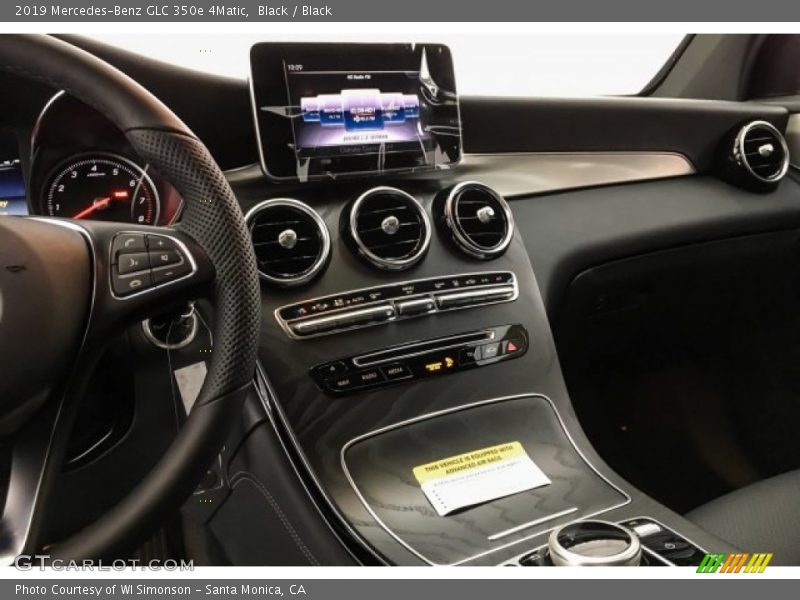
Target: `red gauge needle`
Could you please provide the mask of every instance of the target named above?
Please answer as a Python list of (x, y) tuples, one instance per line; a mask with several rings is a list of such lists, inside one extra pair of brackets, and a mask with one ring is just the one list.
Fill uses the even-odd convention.
[(107, 208), (110, 202), (115, 199), (120, 200), (124, 200), (128, 198), (128, 192), (123, 190), (123, 191), (114, 191), (111, 196), (108, 196), (94, 200), (90, 206), (73, 216), (72, 219), (81, 219), (88, 216), (97, 210)]

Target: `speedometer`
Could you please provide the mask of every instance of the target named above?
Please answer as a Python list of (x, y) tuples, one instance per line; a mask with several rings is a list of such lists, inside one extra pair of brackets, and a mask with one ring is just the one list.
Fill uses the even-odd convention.
[(128, 159), (112, 154), (99, 153), (72, 157), (56, 168), (47, 185), (43, 201), (45, 212), (51, 216), (78, 219), (92, 219), (154, 225), (158, 222), (160, 207), (158, 193), (146, 171)]

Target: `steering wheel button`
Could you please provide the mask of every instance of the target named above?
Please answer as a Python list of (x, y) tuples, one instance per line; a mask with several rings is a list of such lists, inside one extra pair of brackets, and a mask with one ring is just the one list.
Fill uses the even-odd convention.
[(180, 262), (182, 257), (174, 250), (152, 251), (152, 249), (149, 254), (150, 265), (154, 268), (176, 264)]
[(152, 270), (153, 281), (156, 285), (176, 280), (190, 273), (191, 271), (191, 267), (186, 260), (177, 264), (171, 266), (158, 268), (154, 267)]
[(112, 243), (112, 262), (116, 264), (119, 253), (131, 253), (146, 252), (145, 235), (140, 233), (123, 233), (115, 236)]
[(174, 241), (167, 237), (163, 236), (149, 234), (151, 235), (147, 235), (147, 243), (148, 247), (151, 252), (158, 252), (168, 250), (177, 250), (177, 247)]
[(149, 270), (150, 266), (148, 258), (148, 253), (144, 252), (142, 253), (123, 253), (118, 256), (118, 271), (120, 275)]
[(143, 272), (130, 275), (121, 275), (117, 272), (112, 273), (112, 284), (114, 292), (120, 296), (125, 296), (148, 288), (153, 285), (153, 281), (150, 271)]

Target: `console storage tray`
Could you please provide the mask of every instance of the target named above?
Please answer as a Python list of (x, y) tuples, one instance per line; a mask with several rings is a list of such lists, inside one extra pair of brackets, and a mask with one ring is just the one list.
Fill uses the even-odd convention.
[[(419, 419), (358, 438), (343, 448), (343, 466), (354, 488), (366, 507), (386, 530), (417, 556), (430, 564), (458, 564), (534, 537), (564, 523), (592, 516), (627, 503), (630, 499), (593, 469), (576, 449), (550, 401), (542, 396), (528, 396), (484, 403)], [(413, 467), (460, 454), (514, 441), (520, 442), (527, 453), (553, 483), (549, 485), (466, 508), (447, 516), (439, 516), (425, 496), (413, 473)]]

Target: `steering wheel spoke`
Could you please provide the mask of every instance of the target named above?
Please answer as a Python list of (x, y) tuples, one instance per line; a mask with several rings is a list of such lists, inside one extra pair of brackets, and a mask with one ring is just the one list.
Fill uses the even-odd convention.
[(54, 436), (61, 412), (61, 402), (54, 402), (48, 404), (35, 418), (29, 422), (9, 440), (5, 441), (10, 457), (10, 461), (5, 502), (0, 520), (0, 564), (5, 565), (11, 564), (17, 556), (32, 549), (28, 547), (38, 508), (43, 479), (52, 458)]
[[(0, 563), (9, 564), (19, 553), (31, 551), (30, 540), (36, 540), (42, 502), (40, 496), (48, 487), (46, 478), (59, 471), (63, 447), (71, 429), (71, 419), (94, 364), (110, 337), (147, 316), (171, 306), (208, 293), (214, 278), (214, 270), (202, 249), (188, 236), (170, 228), (138, 227), (117, 223), (85, 222), (79, 225), (70, 221), (51, 219), (31, 219), (32, 233), (39, 233), (36, 222), (43, 220), (49, 239), (58, 241), (49, 250), (38, 244), (41, 263), (50, 265), (62, 277), (51, 281), (66, 295), (65, 285), (74, 281), (77, 288), (91, 288), (91, 300), (83, 311), (88, 314), (83, 320), (77, 312), (70, 317), (83, 323), (73, 323), (74, 334), (63, 337), (74, 342), (71, 366), (64, 365), (63, 381), (23, 390), (42, 399), (28, 402), (37, 413), (10, 435), (4, 436), (3, 444), (10, 456), (8, 487), (0, 521)], [(76, 239), (75, 232), (80, 233), (88, 248), (83, 257), (68, 243)], [(78, 264), (81, 258), (92, 265), (83, 276)], [(17, 222), (16, 230), (25, 229)], [(15, 388), (11, 393), (20, 394)]]

